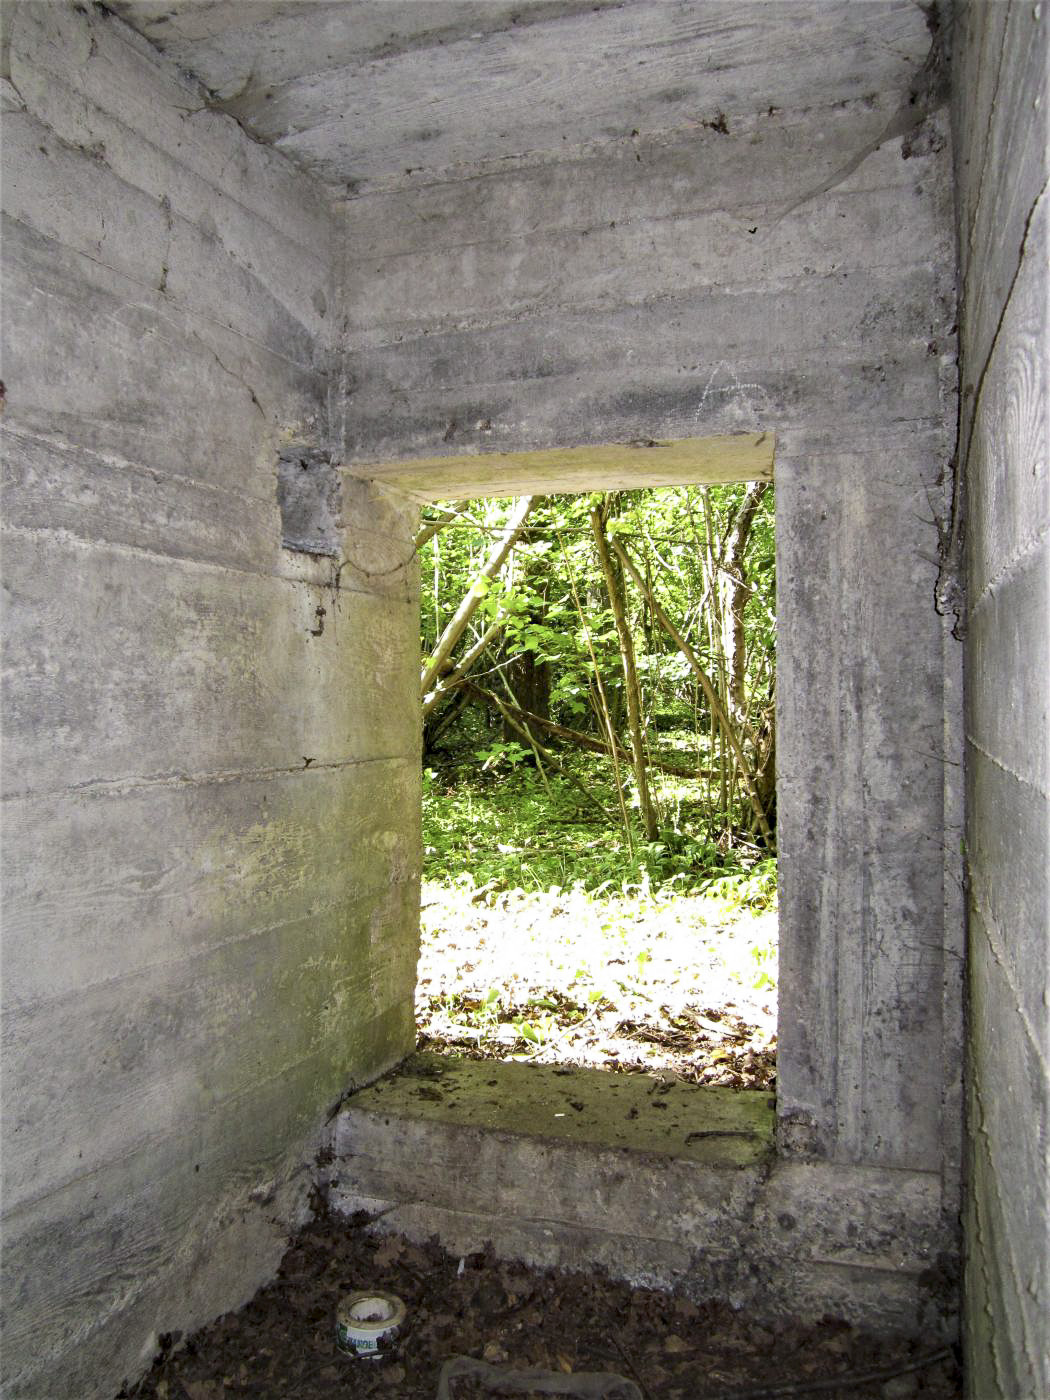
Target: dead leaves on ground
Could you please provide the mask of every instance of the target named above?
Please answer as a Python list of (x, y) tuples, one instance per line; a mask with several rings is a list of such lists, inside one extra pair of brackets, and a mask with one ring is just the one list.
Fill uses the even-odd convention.
[[(225, 1315), (177, 1350), (166, 1350), (139, 1386), (123, 1393), (139, 1400), (380, 1400), (434, 1400), (440, 1368), (451, 1356), (470, 1356), (510, 1370), (536, 1368), (571, 1375), (580, 1372), (615, 1372), (638, 1379), (650, 1400), (700, 1400), (714, 1392), (797, 1379), (821, 1379), (909, 1360), (930, 1348), (928, 1337), (880, 1339), (828, 1318), (819, 1324), (754, 1319), (748, 1311), (614, 1282), (599, 1274), (546, 1272), (495, 1259), (489, 1251), (458, 1258), (432, 1243), (419, 1245), (401, 1237), (367, 1235), (363, 1220), (317, 1219), (291, 1243), (276, 1280), (237, 1313)], [(335, 1349), (335, 1313), (340, 1297), (364, 1286), (393, 1292), (405, 1301), (409, 1317), (395, 1350), (378, 1362), (360, 1361)], [(893, 1381), (898, 1400), (956, 1400), (960, 1393), (955, 1365), (948, 1360)], [(825, 1394), (831, 1400), (885, 1400), (882, 1385), (849, 1385)]]

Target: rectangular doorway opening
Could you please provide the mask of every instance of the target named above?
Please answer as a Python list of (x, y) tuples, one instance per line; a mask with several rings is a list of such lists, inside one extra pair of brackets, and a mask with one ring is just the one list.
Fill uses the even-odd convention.
[(771, 1091), (775, 1085), (777, 955), (775, 733), (776, 637), (773, 485), (765, 480), (434, 503), (426, 507), (420, 539), (423, 718), (424, 875), (417, 1005), (418, 1049), (451, 1057), (654, 1076), (664, 1082)]

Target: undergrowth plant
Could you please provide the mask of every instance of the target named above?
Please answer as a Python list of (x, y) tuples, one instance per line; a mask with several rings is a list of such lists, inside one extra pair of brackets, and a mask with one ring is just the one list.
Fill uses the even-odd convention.
[(546, 790), (537, 773), (523, 765), (486, 770), (466, 763), (459, 770), (428, 768), (424, 809), (426, 855), (417, 1013), (421, 1045), (459, 1054), (643, 1069), (669, 1067), (701, 1082), (770, 1085), (773, 1064), (777, 965), (775, 864), (669, 832), (669, 841), (628, 848), (614, 816), (604, 822), (567, 781), (552, 777)]
[[(617, 814), (610, 811), (606, 819), (565, 776), (550, 773), (543, 781), (521, 746), (499, 741), (486, 750), (475, 749), (460, 763), (426, 767), (423, 778), (423, 817), (426, 879), (448, 884), (469, 876), (475, 887), (534, 890), (579, 887), (587, 891), (709, 892), (731, 908), (769, 909), (776, 896), (776, 860), (745, 846), (727, 848), (688, 831), (694, 816), (688, 795), (672, 794), (670, 780), (663, 786), (675, 800), (664, 803), (675, 822), (661, 829), (659, 841), (628, 844)], [(563, 762), (593, 786), (594, 767), (604, 760), (568, 755)]]

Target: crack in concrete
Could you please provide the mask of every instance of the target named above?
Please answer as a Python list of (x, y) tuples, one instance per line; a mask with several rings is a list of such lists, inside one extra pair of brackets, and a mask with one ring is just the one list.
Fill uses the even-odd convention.
[(245, 782), (271, 781), (276, 778), (324, 772), (336, 772), (368, 765), (397, 764), (408, 762), (411, 756), (395, 754), (319, 762), (313, 759), (308, 767), (300, 764), (251, 770), (225, 770), (208, 773), (178, 773), (117, 779), (90, 779), (61, 788), (33, 789), (9, 792), (0, 796), (0, 806), (20, 802), (31, 802), (67, 796), (104, 797), (123, 797), (133, 793), (163, 789), (216, 786)]
[(1032, 227), (1040, 205), (1047, 193), (1050, 183), (1049, 178), (1042, 186), (1031, 203), (1023, 228), (1016, 265), (1003, 300), (999, 316), (979, 375), (973, 390), (964, 460), (968, 460), (985, 383), (1021, 272), (1025, 264)]
[(846, 163), (825, 180), (793, 201), (771, 222), (775, 225), (805, 204), (829, 192), (845, 181), (873, 154), (889, 141), (908, 136), (919, 128), (925, 120), (948, 102), (947, 71), (947, 31), (931, 19), (933, 39), (923, 66), (910, 85), (908, 98), (874, 139), (866, 144)]
[[(982, 1286), (982, 1311), (986, 1320), (989, 1349), (991, 1353), (994, 1372), (1000, 1384), (1000, 1392), (1005, 1395), (1006, 1391), (1002, 1384), (1002, 1375), (997, 1342), (998, 1334), (991, 1306), (992, 1291), (988, 1265), (988, 1261), (991, 1251), (987, 1242), (988, 1230), (978, 1191), (972, 1192), (974, 1233), (978, 1243), (979, 1266)], [(987, 1130), (984, 1124), (984, 1106), (975, 1082), (971, 1083), (972, 1098), (981, 1121), (973, 1126), (976, 1130), (975, 1136), (987, 1137)], [(989, 1170), (993, 1170), (989, 1162)]]
[(210, 352), (223, 371), (238, 382), (248, 393), (252, 402), (266, 421), (269, 421), (268, 416), (262, 406), (255, 392), (243, 377), (224, 363), (216, 350), (210, 345), (196, 332), (192, 332), (193, 336), (204, 348)]
[[(1021, 1300), (1026, 1290), (1022, 1282), (1023, 1275), (1016, 1258), (1000, 1181), (1000, 1173), (993, 1158), (991, 1136), (985, 1124), (986, 1116), (979, 1087), (974, 1083), (973, 1092), (981, 1114), (979, 1137), (983, 1145), (992, 1191), (1003, 1226), (1001, 1238), (1005, 1241), (1007, 1270), (1017, 1301)], [(1006, 1299), (1002, 1298), (1004, 1320), (1009, 1331), (1011, 1318), (1019, 1318), (1020, 1348), (1014, 1347), (1014, 1355), (1023, 1354), (1033, 1381), (1038, 1377), (1038, 1356), (1032, 1353), (1030, 1333), (1022, 1307), (1010, 1308)], [(991, 1293), (986, 1289), (985, 1307), (991, 1322), (990, 1344), (1000, 1382), (1002, 1375), (996, 1340), (997, 1330), (990, 1306)], [(980, 1197), (974, 1192), (975, 1209), (979, 1212)], [(1005, 1395), (1010, 1393), (1004, 1385), (1001, 1392)], [(982, 1272), (984, 1272), (984, 1258), (982, 1254)]]
[(0, 72), (0, 78), (6, 87), (10, 88), (21, 105), (21, 111), (28, 113), (29, 109), (27, 101), (12, 78), (9, 73)]
[[(326, 371), (300, 361), (238, 329), (216, 316), (209, 315), (207, 311), (175, 297), (165, 288), (159, 290), (155, 283), (133, 275), (130, 271), (89, 252), (84, 248), (56, 235), (44, 234), (30, 221), (5, 210), (5, 217), (35, 235), (48, 238), (59, 246), (114, 275), (147, 292), (163, 291), (166, 299), (184, 315), (206, 324), (210, 322), (226, 335), (234, 336), (302, 373), (323, 376)], [(140, 310), (154, 313), (169, 324), (177, 324), (148, 302), (123, 302), (117, 312), (106, 313), (116, 319), (123, 310)], [(91, 149), (67, 141), (56, 133), (51, 132), (53, 138), (71, 151), (91, 156)], [(26, 114), (32, 120), (39, 120), (28, 110)], [(200, 340), (199, 333), (193, 332)]]
[(996, 70), (996, 74), (985, 126), (985, 135), (982, 164), (978, 184), (977, 196), (966, 240), (967, 250), (972, 256), (976, 234), (976, 230), (983, 198), (986, 174), (988, 167), (988, 156), (991, 145), (991, 135), (994, 119), (996, 115), (1006, 48), (1006, 35), (1008, 31), (1012, 14), (1013, 0), (1008, 0)]
[(1016, 984), (999, 939), (992, 936), (999, 933), (998, 922), (978, 876), (971, 874), (971, 887), (974, 893), (974, 904), (980, 912), (985, 926), (985, 942), (1015, 1003), (1015, 1009), (1045, 1078), (1050, 1080), (1050, 1062), (1037, 1030), (1026, 1012), (1021, 992)]
[[(966, 430), (965, 448), (961, 453), (957, 450), (953, 475), (950, 527), (946, 535), (942, 532), (942, 570), (935, 589), (935, 604), (943, 617), (949, 606), (957, 618), (952, 635), (961, 636), (965, 631), (966, 597), (963, 576), (964, 513), (962, 491), (962, 476), (968, 470), (986, 382), (1028, 253), (1028, 243), (1037, 213), (1050, 185), (1049, 178), (1042, 186), (1031, 203), (1024, 223), (1016, 264), (1003, 300), (992, 337), (979, 374), (974, 384)], [(964, 389), (959, 398), (960, 441), (967, 397)]]
[(101, 464), (118, 472), (140, 475), (159, 485), (162, 481), (182, 487), (223, 496), (234, 502), (248, 501), (270, 507), (271, 497), (251, 494), (239, 487), (235, 488), (189, 476), (128, 459), (110, 451), (99, 451), (68, 440), (64, 437), (45, 433), (37, 429), (14, 425), (6, 425), (7, 435), (48, 453), (72, 457), (82, 454), (95, 464)]
[(1050, 793), (1041, 788), (1038, 783), (1015, 771), (989, 751), (984, 748), (969, 732), (966, 736), (966, 742), (1002, 772), (1033, 791), (1034, 793), (1050, 802)]
[(1012, 557), (1005, 561), (993, 576), (987, 580), (981, 592), (973, 601), (970, 610), (971, 617), (990, 600), (1000, 588), (1009, 583), (1013, 577), (1024, 570), (1033, 560), (1038, 559), (1041, 549), (1047, 542), (1050, 537), (1050, 522), (1047, 522), (1033, 534), (1028, 536), (1023, 540), (1020, 548)]

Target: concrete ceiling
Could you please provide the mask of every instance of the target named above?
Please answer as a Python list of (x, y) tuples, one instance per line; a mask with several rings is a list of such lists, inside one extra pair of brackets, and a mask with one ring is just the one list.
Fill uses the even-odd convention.
[(348, 193), (397, 181), (433, 178), (471, 168), (691, 127), (728, 126), (761, 112), (906, 92), (930, 47), (925, 11), (913, 0), (535, 0), (112, 0), (109, 7), (204, 85), (217, 106), (329, 184)]

